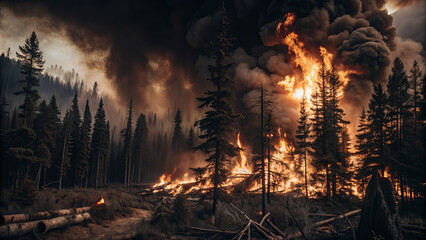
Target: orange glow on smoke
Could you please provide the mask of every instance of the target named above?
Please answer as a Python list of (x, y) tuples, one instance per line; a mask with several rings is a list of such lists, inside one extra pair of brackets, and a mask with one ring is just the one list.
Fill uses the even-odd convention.
[[(303, 77), (298, 77), (294, 75), (287, 75), (283, 77), (284, 79), (278, 82), (278, 85), (283, 86), (288, 93), (289, 96), (300, 101), (304, 96), (307, 100), (309, 105), (310, 98), (315, 87), (315, 82), (320, 79), (319, 72), (323, 63), (326, 69), (329, 70), (332, 68), (333, 64), (334, 55), (325, 48), (321, 46), (319, 47), (320, 57), (318, 57), (311, 53), (305, 50), (305, 44), (299, 40), (299, 36), (294, 32), (289, 32), (289, 26), (293, 24), (295, 20), (295, 16), (292, 12), (285, 15), (286, 20), (284, 22), (280, 22), (277, 27), (277, 32), (283, 32), (285, 37), (282, 39), (282, 43), (287, 46), (289, 53), (294, 54), (293, 63), (301, 69)], [(354, 71), (342, 70), (336, 70), (343, 84), (341, 91), (348, 81), (348, 75)]]
[[(285, 17), (285, 21), (278, 24), (276, 32), (283, 33), (282, 43), (288, 47), (288, 50), (292, 57), (293, 64), (300, 69), (302, 74), (282, 76), (282, 80), (276, 84), (282, 86), (288, 96), (299, 102), (306, 97), (307, 110), (311, 108), (310, 98), (316, 86), (316, 82), (322, 79), (319, 72), (323, 64), (326, 71), (332, 70), (334, 55), (324, 47), (320, 46), (317, 54), (306, 51), (304, 44), (296, 33), (289, 30), (296, 19), (295, 13), (288, 13)], [(271, 153), (272, 160), (270, 164), (271, 175), (280, 177), (271, 177), (271, 192), (287, 192), (298, 191), (304, 195), (305, 175), (305, 166), (295, 153), (295, 149), (285, 133), (281, 133), (281, 129), (278, 129), (279, 141), (278, 145), (273, 147), (277, 150)], [(171, 194), (175, 195), (179, 193), (188, 193), (194, 190), (200, 190), (204, 192), (213, 187), (209, 182), (203, 185), (196, 182), (195, 178), (186, 173), (181, 179), (171, 180), (176, 169), (171, 174), (163, 174), (160, 178), (158, 183), (154, 185), (154, 192), (164, 189), (168, 190)], [(240, 139), (240, 134), (239, 132), (235, 143), (243, 150), (239, 150), (239, 156), (232, 159), (233, 163), (230, 167), (231, 175), (225, 183), (221, 185), (227, 192), (232, 191), (233, 187), (239, 184), (254, 173)], [(308, 181), (308, 190), (309, 196), (313, 196), (318, 192), (324, 192), (325, 183), (318, 181), (314, 186), (310, 182), (312, 175), (316, 174), (316, 170), (309, 164), (310, 160), (308, 156), (306, 169)], [(343, 83), (340, 90), (341, 93), (348, 81), (348, 75), (353, 72), (351, 70), (336, 68), (336, 71)], [(261, 190), (261, 181), (260, 178), (244, 190), (257, 192)], [(353, 184), (351, 187), (354, 194), (360, 196), (361, 194), (357, 191), (357, 187)], [(192, 184), (189, 190), (184, 189), (183, 184)], [(265, 176), (268, 176), (268, 170), (265, 166)], [(267, 165), (267, 159), (265, 159), (265, 165)]]

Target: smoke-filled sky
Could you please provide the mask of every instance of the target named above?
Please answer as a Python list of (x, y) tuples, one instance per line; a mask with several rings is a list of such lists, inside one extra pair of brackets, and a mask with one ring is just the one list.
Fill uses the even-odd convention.
[[(66, 69), (75, 68), (90, 86), (97, 80), (103, 93), (113, 95), (119, 104), (124, 104), (132, 95), (138, 111), (164, 113), (170, 108), (180, 107), (185, 112), (197, 112), (197, 98), (210, 86), (208, 82), (208, 65), (212, 63), (210, 44), (216, 33), (221, 0), (168, 0), (148, 1), (126, 0), (119, 1), (109, 0), (47, 0), (43, 1), (5, 0), (0, 3), (0, 51), (5, 52), (10, 46), (14, 57), (18, 48), (34, 29), (38, 35), (47, 66), (57, 64)], [(225, 4), (230, 23), (229, 32), (235, 39), (232, 75), (237, 93), (237, 108), (243, 112), (250, 112), (257, 89), (262, 81), (268, 90), (281, 93), (275, 96), (273, 108), (279, 125), (290, 130), (294, 129), (298, 115), (298, 103), (286, 96), (276, 85), (287, 74), (297, 74), (297, 68), (292, 61), (292, 57), (280, 40), (281, 35), (275, 28), (288, 11), (296, 13), (296, 21), (292, 28), (298, 34), (308, 50), (317, 55), (319, 46), (324, 46), (335, 55), (339, 67), (359, 71), (351, 76), (344, 93), (343, 104), (350, 119), (356, 119), (361, 108), (368, 102), (373, 84), (386, 82), (393, 59), (399, 55), (409, 68), (415, 58), (424, 66), (425, 26), (425, 2), (413, 0), (342, 0), (226, 0)], [(252, 121), (245, 121), (248, 130)]]

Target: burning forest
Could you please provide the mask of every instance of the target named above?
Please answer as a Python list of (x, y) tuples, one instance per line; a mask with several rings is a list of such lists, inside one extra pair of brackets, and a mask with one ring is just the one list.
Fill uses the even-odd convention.
[(0, 239), (358, 239), (424, 239), (426, 235), (425, 196), (426, 177), (425, 134), (426, 125), (425, 10), (425, 1), (382, 0), (314, 1), (275, 0), (173, 1), (4, 1), (0, 5), (1, 151)]

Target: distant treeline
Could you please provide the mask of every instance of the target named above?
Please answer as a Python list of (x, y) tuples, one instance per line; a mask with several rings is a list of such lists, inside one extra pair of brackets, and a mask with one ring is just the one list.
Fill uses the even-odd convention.
[[(159, 175), (167, 171), (173, 171), (180, 153), (192, 151), (193, 142), (199, 130), (188, 127), (182, 130), (182, 112), (177, 108), (175, 118), (169, 111), (169, 115), (158, 117), (155, 113), (137, 114), (131, 109), (122, 111), (108, 96), (101, 96), (98, 92), (98, 82), (89, 90), (75, 71), (66, 71), (56, 65), (50, 67), (43, 73), (43, 58), (34, 32), (17, 55), (18, 59), (11, 58), (10, 53), (0, 55), (1, 99), (1, 183), (2, 187), (12, 188), (19, 198), (32, 198), (26, 193), (32, 193), (31, 189), (38, 189), (42, 187), (99, 187), (112, 182), (117, 183), (151, 182), (158, 179)], [(134, 116), (137, 122), (131, 122)], [(49, 73), (58, 76), (53, 78)], [(190, 118), (188, 113), (188, 123)]]

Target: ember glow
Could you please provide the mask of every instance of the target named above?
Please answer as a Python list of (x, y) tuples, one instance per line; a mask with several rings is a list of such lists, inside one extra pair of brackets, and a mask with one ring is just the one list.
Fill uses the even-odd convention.
[(105, 203), (104, 200), (104, 198), (101, 198), (96, 204), (97, 206), (101, 205)]

